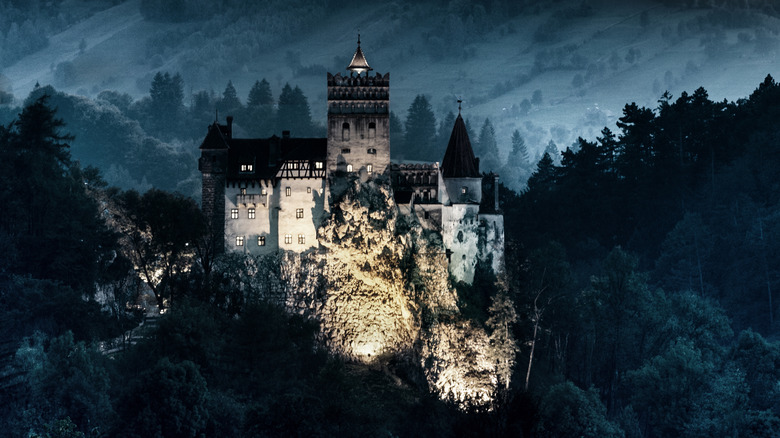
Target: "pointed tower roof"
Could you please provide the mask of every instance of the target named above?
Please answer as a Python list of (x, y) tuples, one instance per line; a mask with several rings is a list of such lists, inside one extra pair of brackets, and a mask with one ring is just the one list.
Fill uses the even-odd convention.
[(360, 36), (358, 33), (358, 46), (350, 64), (347, 68), (348, 70), (356, 72), (358, 75), (364, 72), (368, 71), (373, 70), (368, 64), (360, 46)]
[(442, 163), (441, 167), (443, 177), (447, 178), (480, 177), (479, 171), (478, 162), (474, 155), (470, 142), (464, 120), (459, 113), (456, 119)]
[(227, 129), (227, 127), (220, 125), (216, 121), (208, 127), (208, 132), (201, 145), (199, 149), (228, 149), (228, 145), (222, 128)]

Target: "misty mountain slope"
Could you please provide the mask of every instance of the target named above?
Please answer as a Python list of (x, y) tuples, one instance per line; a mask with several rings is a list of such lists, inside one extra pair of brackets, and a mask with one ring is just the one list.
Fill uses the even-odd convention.
[[(285, 83), (300, 86), (308, 98), (314, 120), (324, 121), (326, 104), (325, 72), (344, 71), (355, 48), (359, 29), (365, 54), (375, 72), (392, 74), (392, 110), (403, 119), (416, 94), (427, 94), (439, 120), (457, 108), (456, 99), (463, 98), (463, 113), (476, 131), (487, 116), (493, 121), (501, 154), (509, 153), (511, 132), (518, 128), (532, 153), (538, 156), (551, 139), (563, 150), (579, 136), (593, 139), (605, 125), (613, 128), (625, 104), (633, 101), (652, 108), (666, 89), (675, 96), (703, 85), (714, 100), (746, 97), (765, 76), (778, 71), (777, 43), (780, 20), (760, 9), (670, 6), (651, 0), (629, 2), (564, 0), (527, 6), (512, 18), (478, 5), (434, 2), (333, 5), (290, 21), (300, 5), (268, 11), (266, 16), (243, 16), (234, 9), (207, 20), (178, 23), (148, 22), (139, 11), (140, 1), (130, 0), (104, 11), (51, 38), (50, 46), (5, 69), (17, 99), (23, 98), (36, 82), (53, 84), (60, 90), (94, 96), (103, 89), (115, 89), (138, 98), (147, 95), (152, 76), (158, 71), (181, 72), (187, 93), (205, 89), (219, 95), (231, 79), (243, 101), (254, 81), (266, 77), (276, 98)], [(78, 48), (82, 37), (87, 44), (82, 54)]]

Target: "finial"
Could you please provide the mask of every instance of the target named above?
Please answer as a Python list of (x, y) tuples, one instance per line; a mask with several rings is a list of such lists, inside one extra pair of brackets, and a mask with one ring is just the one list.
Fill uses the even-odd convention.
[(458, 103), (458, 107), (459, 115), (461, 115), (461, 110), (462, 106), (461, 108), (462, 99), (460, 97), (457, 101)]

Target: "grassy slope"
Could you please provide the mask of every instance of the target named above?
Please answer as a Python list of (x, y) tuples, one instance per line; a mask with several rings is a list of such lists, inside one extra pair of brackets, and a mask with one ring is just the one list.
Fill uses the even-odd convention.
[[(591, 1), (595, 11), (590, 17), (570, 20), (554, 43), (534, 44), (533, 33), (558, 8), (580, 4), (576, 1), (564, 1), (496, 27), (485, 38), (472, 44), (475, 55), (466, 61), (452, 60), (434, 62), (424, 53), (426, 22), (435, 22), (438, 12), (423, 5), (404, 9), (396, 4), (355, 6), (284, 45), (261, 53), (247, 62), (231, 76), (215, 84), (186, 84), (195, 90), (206, 88), (220, 93), (228, 79), (232, 79), (243, 99), (254, 80), (264, 77), (270, 81), (276, 96), (286, 81), (300, 86), (309, 98), (313, 116), (322, 121), (326, 115), (324, 78), (312, 76), (295, 77), (284, 56), (290, 51), (300, 53), (303, 65), (321, 64), (336, 72), (335, 57), (348, 59), (354, 49), (357, 28), (363, 35), (363, 47), (370, 63), (378, 72), (392, 72), (392, 109), (402, 118), (416, 93), (428, 94), (439, 117), (456, 108), (457, 95), (464, 99), (464, 114), (477, 130), (485, 117), (490, 117), (496, 127), (500, 147), (506, 154), (512, 129), (520, 128), (532, 149), (539, 152), (551, 138), (563, 149), (579, 135), (593, 140), (603, 125), (613, 126), (625, 103), (633, 101), (654, 108), (661, 93), (667, 89), (675, 95), (703, 85), (714, 99), (735, 99), (747, 96), (768, 73), (777, 73), (780, 62), (775, 52), (759, 56), (749, 44), (738, 46), (736, 34), (749, 28), (725, 30), (727, 44), (733, 45), (716, 60), (707, 57), (700, 43), (701, 33), (674, 40), (662, 37), (664, 28), (676, 35), (678, 23), (706, 14), (707, 10), (681, 10), (664, 7), (650, 1), (623, 2)], [(166, 32), (180, 25), (146, 23), (138, 12), (138, 0), (130, 0), (96, 15), (51, 38), (51, 46), (3, 70), (18, 97), (24, 97), (36, 82), (53, 83), (52, 65), (71, 60), (82, 73), (77, 83), (62, 88), (72, 92), (93, 95), (106, 88), (118, 89), (139, 97), (145, 94), (155, 69), (145, 55), (144, 41), (156, 32)], [(603, 73), (580, 89), (572, 87), (572, 78), (585, 70), (550, 70), (500, 96), (491, 95), (490, 88), (531, 70), (537, 51), (575, 44), (578, 52), (593, 63), (606, 63), (613, 51), (623, 58), (631, 47), (641, 50), (641, 57), (633, 65), (623, 61), (616, 71), (608, 67)], [(512, 111), (512, 106), (531, 96), (534, 90), (541, 90), (545, 101), (525, 116)], [(178, 71), (178, 53), (167, 57), (157, 69)], [(79, 54), (78, 43), (83, 37), (88, 45), (85, 53)], [(640, 12), (647, 10), (647, 26), (640, 25)], [(406, 28), (404, 15), (417, 24)], [(776, 19), (765, 18), (765, 23), (776, 26)]]

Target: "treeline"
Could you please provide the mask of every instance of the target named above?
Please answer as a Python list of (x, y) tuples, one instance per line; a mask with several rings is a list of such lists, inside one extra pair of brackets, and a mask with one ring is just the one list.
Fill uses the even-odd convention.
[(655, 110), (626, 104), (617, 134), (606, 128), (595, 142), (582, 139), (563, 153), (559, 165), (546, 153), (520, 196), (504, 191), (503, 206), (507, 221), (507, 269), (523, 319), (518, 337), (530, 340), (518, 363), (523, 363), (533, 417), (526, 420), (543, 436), (773, 436), (780, 433), (780, 396), (776, 383), (780, 377), (780, 346), (778, 342), (778, 224), (777, 167), (780, 159), (776, 145), (780, 107), (780, 86), (769, 76), (748, 98), (733, 102), (712, 102), (702, 88), (674, 99), (666, 93)]

